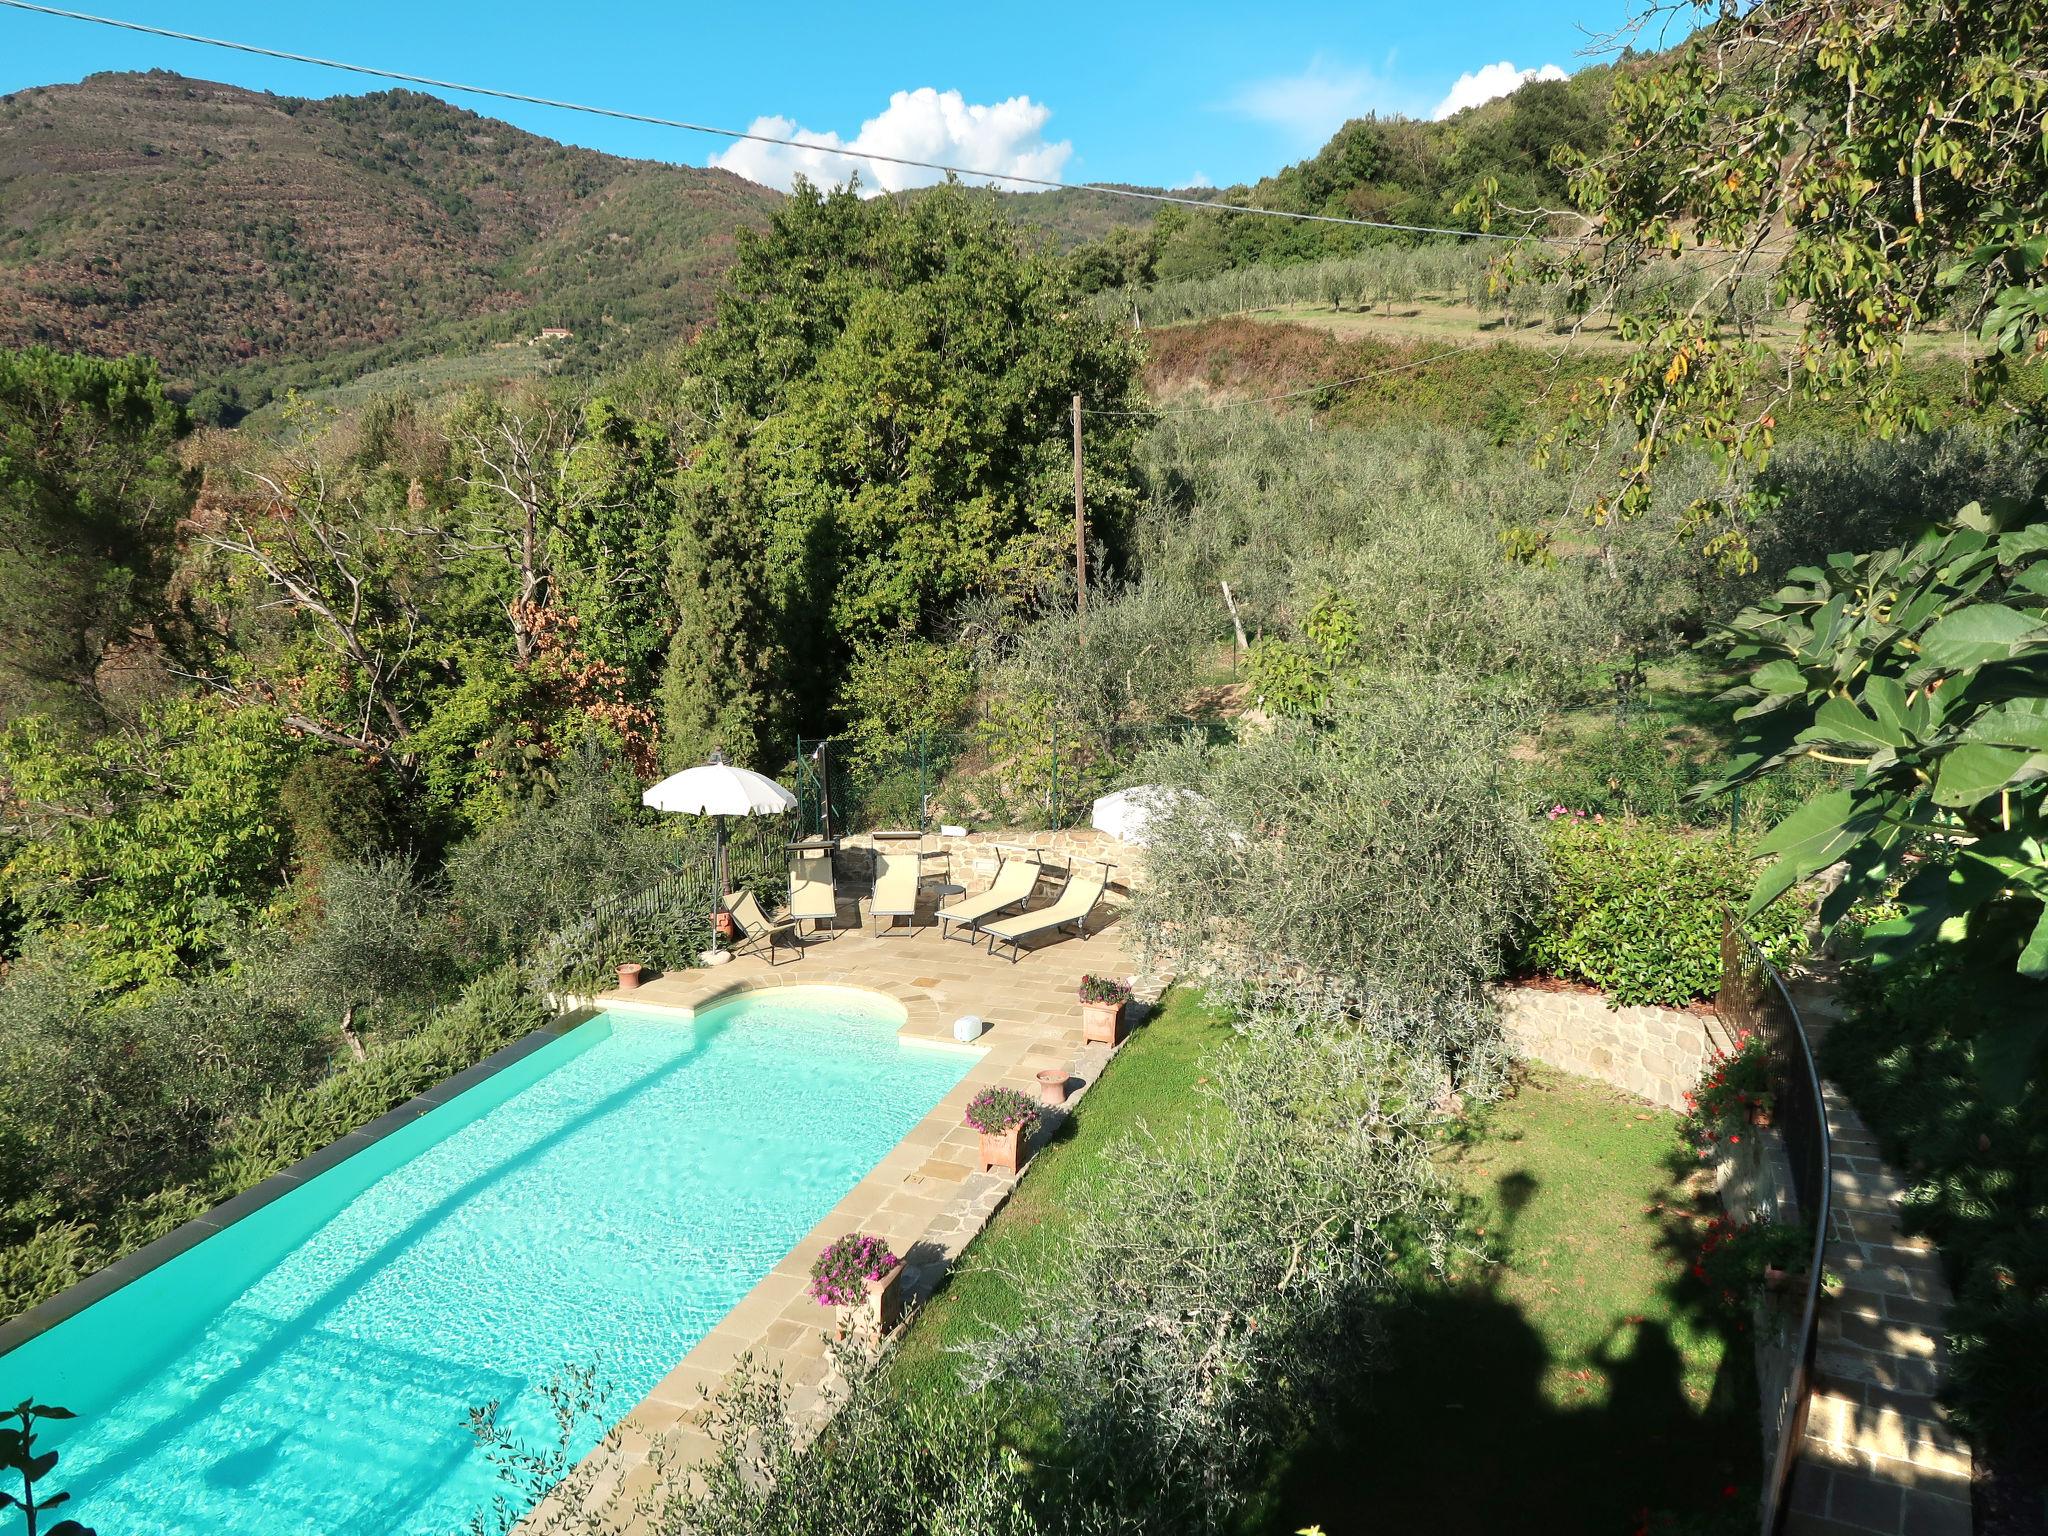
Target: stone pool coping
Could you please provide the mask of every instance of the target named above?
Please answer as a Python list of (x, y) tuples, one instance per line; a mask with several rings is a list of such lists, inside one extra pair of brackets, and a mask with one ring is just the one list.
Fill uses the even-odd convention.
[(1017, 1178), (978, 1172), (978, 1135), (962, 1123), (966, 1104), (986, 1086), (1008, 1085), (1037, 1097), (1036, 1071), (1064, 1065), (1069, 1079), (1065, 1107), (1046, 1113), (1032, 1142), (1034, 1152), (1052, 1136), (1111, 1058), (1110, 1047), (1083, 1044), (1075, 991), (1083, 973), (1129, 974), (1130, 966), (1111, 926), (1088, 939), (1029, 950), (1019, 966), (920, 928), (913, 936), (848, 933), (808, 945), (803, 964), (771, 967), (758, 957), (658, 978), (628, 992), (610, 991), (588, 1001), (639, 1008), (709, 1009), (767, 989), (824, 985), (856, 988), (891, 998), (906, 1010), (899, 1037), (954, 1046), (950, 1022), (964, 1012), (984, 1018), (979, 1057), (963, 1077), (648, 1393), (557, 1490), (526, 1517), (522, 1531), (553, 1529), (565, 1502), (632, 1511), (659, 1481), (654, 1444), (670, 1469), (708, 1460), (715, 1449), (702, 1424), (703, 1410), (743, 1357), (780, 1375), (797, 1423), (816, 1423), (829, 1409), (831, 1311), (808, 1296), (810, 1264), (827, 1243), (852, 1230), (877, 1234), (905, 1257), (905, 1303), (928, 1298), (964, 1249), (1007, 1200)]
[[(882, 994), (904, 1007), (899, 1037), (957, 1049), (950, 1022), (963, 1013), (978, 1013), (986, 1023), (967, 1073), (624, 1418), (572, 1481), (623, 1490), (628, 1506), (654, 1479), (646, 1451), (656, 1437), (683, 1463), (708, 1455), (712, 1445), (697, 1421), (705, 1403), (744, 1354), (781, 1374), (799, 1418), (814, 1419), (827, 1408), (829, 1311), (808, 1298), (809, 1265), (827, 1242), (851, 1229), (875, 1232), (906, 1256), (906, 1301), (927, 1296), (1006, 1199), (1016, 1179), (978, 1172), (978, 1137), (961, 1122), (967, 1102), (982, 1088), (1003, 1082), (1036, 1096), (1038, 1069), (1065, 1065), (1070, 1109), (1111, 1058), (1108, 1047), (1083, 1045), (1075, 992), (1082, 974), (1126, 975), (1131, 971), (1111, 912), (1098, 914), (1087, 940), (1066, 939), (1026, 949), (1016, 965), (917, 924), (883, 936), (856, 929), (803, 941), (803, 961), (771, 967), (759, 956), (657, 978), (630, 992), (560, 1000), (556, 1016), (498, 1051), (92, 1275), (0, 1327), (2, 1356), (589, 1021), (603, 1005), (696, 1011), (772, 987), (841, 986)], [(1056, 1131), (1062, 1111), (1053, 1111), (1040, 1128), (1034, 1147)], [(530, 1523), (552, 1512), (550, 1499), (527, 1516)]]
[(0, 1325), (0, 1358), (313, 1179), (521, 1060), (596, 1016), (597, 1010), (585, 1005), (564, 1008), (547, 1022), (486, 1057), (156, 1239), (87, 1276), (42, 1303)]

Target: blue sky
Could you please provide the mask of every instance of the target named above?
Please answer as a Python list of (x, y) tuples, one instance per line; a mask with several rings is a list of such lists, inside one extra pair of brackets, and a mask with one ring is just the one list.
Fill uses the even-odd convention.
[[(1448, 4), (1343, 4), (1188, 0), (1174, 8), (1051, 0), (1005, 8), (914, 3), (718, 5), (496, 3), (366, 0), (338, 6), (284, 6), (252, 0), (70, 0), (76, 8), (294, 51), (741, 128), (762, 122), (769, 133), (1059, 178), (1181, 185), (1247, 181), (1311, 152), (1346, 118), (1370, 110), (1429, 117), (1448, 102), (1488, 95), (1526, 71), (1582, 68), (1591, 37), (1624, 20), (1626, 0), (1461, 0)], [(96, 70), (157, 68), (291, 94), (324, 95), (379, 88), (359, 78), (0, 8), (0, 91), (77, 79)], [(453, 95), (463, 104), (558, 139), (619, 153), (705, 164), (714, 156), (757, 180), (785, 181), (795, 168), (832, 181), (851, 163), (841, 157), (732, 146), (695, 135)]]

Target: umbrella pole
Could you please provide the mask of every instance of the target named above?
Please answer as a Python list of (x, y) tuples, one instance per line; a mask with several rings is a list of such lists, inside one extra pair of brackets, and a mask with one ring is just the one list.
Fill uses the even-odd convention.
[[(718, 815), (714, 819), (716, 852), (717, 907), (722, 912), (729, 891), (726, 818)], [(714, 916), (713, 931), (713, 948), (715, 953), (720, 947), (719, 925)]]

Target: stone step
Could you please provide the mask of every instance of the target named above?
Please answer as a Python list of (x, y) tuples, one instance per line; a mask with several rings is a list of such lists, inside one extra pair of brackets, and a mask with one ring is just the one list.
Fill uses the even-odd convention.
[(1803, 1455), (1832, 1466), (1859, 1469), (1911, 1483), (1923, 1478), (1969, 1480), (1972, 1462), (1966, 1446), (1948, 1426), (1937, 1419), (1899, 1412), (1896, 1408), (1869, 1404), (1832, 1389), (1817, 1389), (1810, 1398)]
[(1846, 1395), (1863, 1394), (1867, 1401), (1871, 1391), (1905, 1394), (1928, 1400), (1940, 1388), (1940, 1375), (1933, 1360), (1901, 1357), (1889, 1352), (1876, 1352), (1836, 1344), (1817, 1348), (1812, 1376), (1817, 1389), (1831, 1389)]
[(1788, 1498), (1788, 1514), (1783, 1528), (1787, 1536), (1972, 1536), (1972, 1517), (1968, 1481), (1930, 1477), (1903, 1484), (1880, 1480), (1865, 1472), (1806, 1460), (1796, 1468)]
[(1843, 1280), (1845, 1299), (1878, 1296), (1901, 1296), (1924, 1301), (1947, 1301), (1948, 1293), (1937, 1255), (1894, 1245), (1874, 1245), (1868, 1249), (1845, 1249), (1827, 1254), (1823, 1262)]
[(1816, 1337), (1823, 1346), (1847, 1345), (1860, 1350), (1934, 1360), (1944, 1343), (1941, 1330), (1887, 1316), (1879, 1302), (1862, 1303), (1846, 1295), (1822, 1310), (1816, 1321)]

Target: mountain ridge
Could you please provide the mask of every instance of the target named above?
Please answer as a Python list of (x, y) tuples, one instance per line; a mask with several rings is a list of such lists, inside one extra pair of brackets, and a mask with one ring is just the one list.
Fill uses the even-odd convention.
[(738, 227), (763, 224), (781, 195), (720, 170), (627, 159), (560, 144), (421, 93), (394, 91), (310, 100), (154, 72), (94, 75), (76, 84), (41, 87), (0, 98), (0, 344), (37, 343), (106, 354), (147, 351), (185, 388), (229, 374), (342, 360), (353, 373), (394, 349), (512, 339), (547, 324), (585, 332), (598, 349), (635, 324), (672, 336), (706, 316)]

